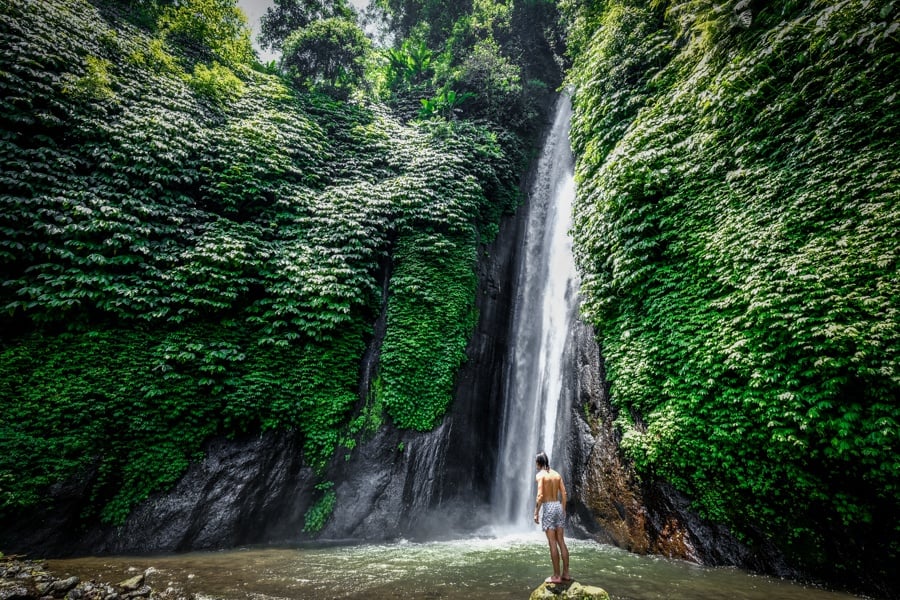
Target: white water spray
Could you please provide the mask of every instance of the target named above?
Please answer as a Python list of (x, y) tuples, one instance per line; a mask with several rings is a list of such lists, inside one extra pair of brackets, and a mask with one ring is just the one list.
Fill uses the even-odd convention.
[(497, 524), (519, 529), (527, 528), (531, 522), (535, 468), (534, 456), (540, 450), (547, 452), (555, 469), (563, 457), (572, 397), (564, 388), (566, 346), (578, 308), (578, 281), (569, 233), (575, 191), (574, 178), (574, 163), (568, 136), (571, 113), (570, 99), (564, 93), (557, 102), (553, 126), (544, 144), (528, 199), (527, 221), (518, 274), (518, 290), (514, 310), (509, 364), (506, 380), (507, 397), (505, 403), (498, 465), (493, 497)]

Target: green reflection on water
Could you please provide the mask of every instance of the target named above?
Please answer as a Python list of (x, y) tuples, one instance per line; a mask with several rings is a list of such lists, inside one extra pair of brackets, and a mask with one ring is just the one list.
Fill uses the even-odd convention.
[[(148, 577), (148, 583), (156, 589), (164, 589), (170, 582), (196, 594), (230, 600), (279, 600), (341, 598), (387, 599), (392, 598), (455, 599), (485, 597), (495, 600), (524, 599), (551, 573), (546, 545), (539, 531), (532, 534), (421, 543), (406, 542), (315, 547), (256, 547), (224, 551), (141, 557), (92, 557), (49, 561), (49, 567), (56, 573), (77, 575), (83, 579), (116, 582), (151, 567), (157, 570)], [(856, 597), (771, 578), (752, 575), (734, 568), (706, 568), (686, 562), (634, 555), (619, 549), (585, 540), (569, 540), (572, 574), (578, 582), (605, 588), (614, 600), (701, 600), (708, 599), (749, 600), (842, 600)]]

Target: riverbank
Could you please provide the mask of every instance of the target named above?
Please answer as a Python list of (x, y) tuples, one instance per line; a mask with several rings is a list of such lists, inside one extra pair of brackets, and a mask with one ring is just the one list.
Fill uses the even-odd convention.
[(93, 581), (83, 581), (77, 576), (63, 577), (49, 571), (44, 561), (26, 559), (20, 556), (5, 556), (0, 553), (0, 600), (48, 600), (65, 598), (72, 600), (195, 600), (195, 596), (174, 585), (170, 581), (163, 590), (160, 583), (155, 582), (157, 590), (147, 583), (157, 571), (151, 567), (115, 584)]

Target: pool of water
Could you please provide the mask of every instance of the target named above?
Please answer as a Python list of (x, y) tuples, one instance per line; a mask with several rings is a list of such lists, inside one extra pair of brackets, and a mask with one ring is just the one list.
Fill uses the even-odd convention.
[[(58, 574), (74, 574), (85, 580), (117, 582), (152, 567), (147, 583), (160, 591), (171, 583), (201, 596), (233, 600), (277, 600), (343, 598), (385, 599), (390, 598), (453, 599), (484, 597), (494, 600), (525, 599), (551, 573), (546, 543), (538, 531), (532, 534), (481, 536), (449, 541), (279, 547), (251, 547), (215, 552), (199, 552), (160, 556), (88, 557), (47, 561), (51, 570)], [(615, 600), (696, 600), (711, 599), (746, 600), (839, 600), (861, 597), (825, 590), (771, 577), (754, 575), (735, 568), (710, 568), (675, 560), (635, 555), (608, 545), (569, 539), (572, 576), (582, 584), (603, 587)]]

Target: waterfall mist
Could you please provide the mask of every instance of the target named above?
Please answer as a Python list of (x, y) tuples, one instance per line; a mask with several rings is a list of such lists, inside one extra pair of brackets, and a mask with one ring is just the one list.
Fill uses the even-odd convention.
[(550, 456), (551, 466), (558, 469), (564, 454), (572, 396), (565, 388), (565, 360), (567, 343), (578, 308), (578, 284), (569, 232), (575, 191), (574, 178), (574, 162), (568, 137), (572, 103), (567, 95), (562, 93), (555, 107), (553, 125), (544, 143), (527, 201), (527, 218), (518, 268), (518, 288), (515, 301), (510, 342), (510, 356), (506, 376), (506, 396), (503, 412), (499, 457), (492, 499), (496, 524), (516, 529), (527, 527), (531, 522), (536, 452), (543, 450)]

